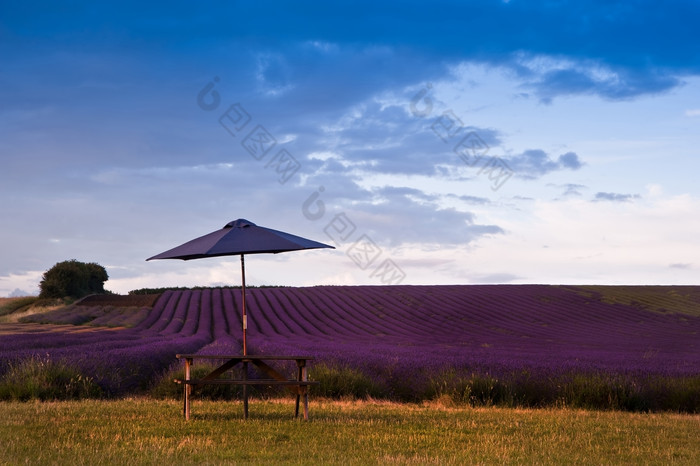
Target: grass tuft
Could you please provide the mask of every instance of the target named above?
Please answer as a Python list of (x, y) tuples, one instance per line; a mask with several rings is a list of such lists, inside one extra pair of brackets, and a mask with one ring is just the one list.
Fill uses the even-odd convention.
[(61, 362), (54, 361), (46, 357), (33, 356), (15, 363), (10, 363), (9, 367), (0, 380), (0, 400), (26, 401), (31, 400), (67, 400), (89, 398), (98, 398), (102, 396), (102, 390), (93, 378), (84, 376), (79, 370)]

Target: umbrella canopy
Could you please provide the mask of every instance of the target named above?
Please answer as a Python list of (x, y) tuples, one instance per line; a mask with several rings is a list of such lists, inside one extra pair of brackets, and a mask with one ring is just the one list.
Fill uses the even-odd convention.
[(245, 271), (244, 254), (276, 253), (299, 250), (335, 247), (273, 229), (258, 226), (252, 222), (244, 219), (238, 219), (227, 224), (221, 229), (194, 239), (174, 248), (149, 258), (146, 260), (161, 259), (179, 259), (186, 260), (233, 255), (241, 255), (242, 290), (243, 355), (247, 355), (246, 334), (247, 326), (245, 292)]
[(280, 231), (259, 226), (245, 219), (238, 219), (227, 224), (221, 229), (197, 238), (162, 253), (146, 259), (178, 259), (187, 260), (221, 256), (266, 253), (276, 253), (299, 250), (322, 248), (334, 248), (332, 246)]

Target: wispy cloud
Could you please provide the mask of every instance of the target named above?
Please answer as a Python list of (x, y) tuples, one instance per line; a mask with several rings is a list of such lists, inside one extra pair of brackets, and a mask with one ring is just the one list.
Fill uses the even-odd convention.
[(580, 184), (573, 183), (559, 184), (553, 184), (551, 183), (546, 186), (554, 187), (560, 189), (564, 189), (563, 196), (582, 196), (582, 191), (588, 188), (587, 186)]
[(690, 263), (671, 263), (673, 264), (669, 264), (669, 268), (676, 269), (684, 270), (688, 270), (692, 268), (692, 264)]
[(624, 194), (608, 192), (598, 192), (595, 196), (595, 201), (601, 201), (624, 202), (628, 202), (642, 197), (638, 194)]

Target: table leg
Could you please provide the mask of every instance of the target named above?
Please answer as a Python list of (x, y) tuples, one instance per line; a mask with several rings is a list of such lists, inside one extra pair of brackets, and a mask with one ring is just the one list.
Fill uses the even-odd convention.
[[(191, 393), (191, 385), (185, 382), (184, 386), (184, 406), (183, 408), (184, 412), (184, 416), (186, 420), (190, 420), (190, 401), (189, 396)], [(185, 381), (189, 381), (191, 377), (190, 367), (193, 361), (189, 358), (185, 358)]]
[[(301, 391), (302, 387), (301, 386), (297, 386), (297, 390), (295, 406), (295, 418), (298, 418), (301, 394), (302, 393)], [(297, 381), (301, 381), (302, 380), (303, 372), (302, 374), (303, 361), (297, 361), (298, 369), (297, 377)]]
[[(299, 411), (300, 399), (303, 395), (304, 401), (304, 419), (308, 421), (308, 386), (304, 385), (305, 386), (300, 385), (297, 387), (297, 391), (295, 407), (295, 418), (298, 418)], [(306, 360), (297, 360), (298, 370), (297, 377), (297, 381), (308, 381), (308, 376), (306, 364)]]
[[(309, 419), (308, 406), (308, 393), (309, 389), (308, 385), (303, 387), (304, 407), (304, 419), (307, 420)], [(308, 380), (307, 368), (305, 364), (301, 368), (301, 380), (305, 382)]]

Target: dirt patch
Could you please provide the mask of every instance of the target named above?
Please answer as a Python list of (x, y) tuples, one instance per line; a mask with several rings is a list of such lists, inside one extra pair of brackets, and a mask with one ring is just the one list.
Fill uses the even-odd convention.
[[(100, 327), (94, 327), (67, 325), (55, 324), (21, 323), (0, 323), (0, 335), (19, 334), (27, 335), (31, 334), (42, 335), (40, 334), (58, 333), (71, 334), (92, 332), (99, 331), (105, 331), (105, 329)], [(108, 330), (119, 330), (119, 328), (112, 328)]]

